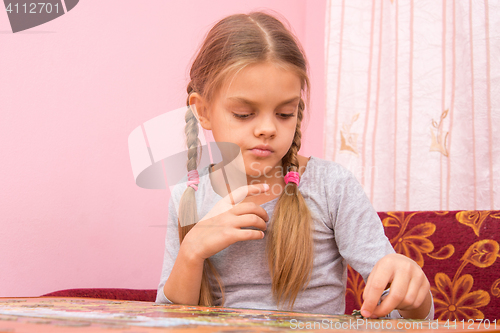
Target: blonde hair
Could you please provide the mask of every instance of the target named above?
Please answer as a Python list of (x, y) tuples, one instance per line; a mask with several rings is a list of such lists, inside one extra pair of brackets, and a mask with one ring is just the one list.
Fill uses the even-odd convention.
[[(307, 62), (299, 43), (290, 31), (276, 18), (266, 13), (255, 12), (248, 14), (240, 14), (228, 16), (217, 23), (208, 33), (191, 67), (190, 76), (191, 80), (187, 88), (188, 95), (197, 92), (209, 102), (230, 74), (234, 74), (245, 66), (268, 61), (276, 63), (295, 72), (301, 80), (301, 88), (307, 100), (309, 95), (309, 80), (307, 74)], [(273, 297), (279, 307), (286, 306), (292, 309), (299, 292), (307, 287), (310, 279), (313, 263), (313, 246), (311, 226), (311, 214), (296, 184), (290, 182), (285, 187), (276, 205), (267, 236), (266, 248), (272, 284)], [(179, 213), (179, 236), (181, 241), (198, 220), (196, 209), (195, 192), (192, 188), (187, 187), (181, 198)], [(223, 287), (219, 276), (208, 258), (205, 263), (200, 294), (199, 305), (214, 305), (214, 289), (218, 287), (222, 296), (222, 305), (224, 300)], [(198, 155), (200, 144), (198, 140), (198, 127), (192, 111), (188, 109), (185, 118), (186, 123), (185, 130), (188, 153), (187, 171), (196, 170), (198, 162)], [(285, 172), (298, 171), (299, 165), (297, 154), (301, 146), (301, 123), (304, 115), (305, 103), (302, 98), (299, 103), (296, 129), (291, 147), (282, 159), (282, 167)]]

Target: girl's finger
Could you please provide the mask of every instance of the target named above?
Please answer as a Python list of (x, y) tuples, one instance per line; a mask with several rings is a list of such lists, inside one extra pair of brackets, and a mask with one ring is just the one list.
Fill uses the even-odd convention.
[(417, 297), (415, 301), (415, 305), (418, 307), (419, 307), (424, 303), (430, 292), (430, 285), (427, 280), (419, 290)]
[[(414, 283), (409, 287), (408, 291), (407, 296), (402, 304), (397, 308), (403, 310), (410, 310), (419, 307), (423, 303), (429, 292), (429, 285), (425, 278), (423, 282), (418, 283)], [(412, 279), (412, 281), (416, 281), (416, 279)]]
[(247, 196), (256, 195), (261, 194), (268, 191), (270, 187), (269, 186), (269, 185), (264, 183), (262, 184), (258, 184), (248, 185), (248, 192)]
[(264, 221), (268, 221), (269, 217), (266, 211), (260, 206), (256, 204), (251, 202), (246, 202), (248, 203), (242, 203), (238, 205), (231, 209), (231, 212), (235, 215), (255, 214), (256, 215), (263, 219)]
[(269, 190), (269, 184), (255, 184), (253, 185), (241, 186), (223, 198), (225, 202), (232, 205), (236, 205), (242, 201), (248, 196), (257, 195), (265, 192)]
[(264, 238), (264, 232), (260, 230), (246, 229), (240, 229), (239, 231), (238, 229), (236, 233), (237, 241), (255, 240)]
[(378, 305), (372, 315), (378, 317), (384, 316), (390, 313), (394, 309), (398, 307), (405, 299), (408, 291), (409, 285), (412, 285), (412, 280), (408, 281), (408, 276), (405, 274), (396, 274), (393, 281), (392, 280), (391, 287), (389, 293), (385, 299)]
[(406, 293), (404, 298), (396, 307), (403, 310), (406, 308), (413, 308), (415, 304), (415, 302), (419, 293), (419, 289), (421, 288), (421, 284), (420, 279), (416, 278), (413, 278), (409, 281)]
[(361, 314), (365, 317), (369, 317), (373, 314), (377, 307), (377, 305), (384, 290), (390, 280), (390, 276), (386, 274), (378, 274), (378, 268), (379, 267), (375, 266), (368, 278), (366, 286), (362, 296), (364, 300), (361, 309)]
[(259, 194), (264, 192), (268, 190), (269, 186), (266, 184), (257, 184), (255, 185), (243, 186), (235, 190), (219, 201), (200, 221), (208, 220), (209, 219), (222, 214), (233, 208), (237, 207), (242, 204), (241, 202), (246, 196)]
[(238, 228), (256, 228), (264, 231), (267, 227), (265, 221), (261, 217), (254, 214), (246, 214), (244, 215), (240, 215), (236, 220), (235, 218), (235, 222), (234, 226)]

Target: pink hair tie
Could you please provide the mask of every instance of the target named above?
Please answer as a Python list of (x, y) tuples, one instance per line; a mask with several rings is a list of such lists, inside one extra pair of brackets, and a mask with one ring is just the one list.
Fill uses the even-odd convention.
[(286, 185), (287, 184), (290, 182), (292, 182), (295, 183), (298, 187), (300, 178), (298, 172), (290, 171), (285, 175), (284, 180)]
[(192, 187), (195, 191), (198, 189), (199, 179), (198, 171), (197, 170), (193, 170), (188, 172), (188, 180), (187, 185), (188, 187)]

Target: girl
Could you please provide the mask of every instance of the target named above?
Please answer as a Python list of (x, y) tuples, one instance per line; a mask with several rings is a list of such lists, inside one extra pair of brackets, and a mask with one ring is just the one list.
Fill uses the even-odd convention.
[[(384, 233), (381, 222), (359, 184), (349, 172), (336, 163), (298, 155), (301, 144), (301, 124), (309, 91), (306, 60), (297, 40), (279, 20), (267, 14), (258, 12), (247, 15), (232, 15), (220, 21), (210, 30), (191, 68), (188, 89), (188, 104), (197, 106), (188, 109), (185, 117), (188, 152), (187, 170), (189, 183), (174, 187), (169, 205), (169, 221), (163, 270), (156, 301), (162, 303), (213, 305), (246, 308), (275, 309), (285, 308), (300, 311), (333, 314), (343, 313), (345, 306), (346, 264), (351, 264), (367, 281), (361, 314), (366, 317), (382, 317), (433, 318), (433, 305), (428, 281), (418, 265), (406, 257), (395, 253)], [(215, 179), (214, 172), (220, 165), (214, 165), (197, 172), (198, 146), (198, 120), (203, 128), (212, 131), (215, 141), (236, 144), (241, 151), (248, 186), (232, 193), (231, 200), (244, 201), (221, 213), (217, 210), (225, 190)], [(389, 283), (391, 292), (383, 291)], [(179, 234), (171, 232), (174, 228), (179, 230)]]

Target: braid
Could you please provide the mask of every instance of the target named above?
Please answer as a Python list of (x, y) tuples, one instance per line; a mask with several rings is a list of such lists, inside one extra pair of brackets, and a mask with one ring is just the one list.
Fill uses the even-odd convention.
[[(266, 244), (272, 283), (272, 291), (278, 306), (286, 302), (291, 309), (299, 292), (307, 287), (310, 278), (313, 265), (313, 244), (311, 228), (311, 214), (301, 193), (295, 183), (288, 182), (276, 205)], [(296, 129), (293, 141), (289, 150), (282, 160), (283, 169), (287, 171), (298, 171), (299, 165), (297, 155), (301, 145), (301, 132), (300, 128), (305, 105), (302, 99), (299, 104)]]
[[(195, 191), (192, 187), (187, 187), (182, 195), (179, 206), (179, 236), (181, 243), (185, 236), (198, 220), (195, 198)], [(186, 126), (185, 124), (186, 143), (188, 150), (187, 172), (197, 169), (198, 153), (200, 142), (198, 138), (198, 123), (190, 107), (185, 114), (185, 118)]]
[(301, 136), (302, 138), (301, 129), (301, 124), (305, 107), (305, 102), (301, 99), (299, 102), (298, 109), (296, 130), (294, 136), (291, 147), (282, 159), (282, 166), (285, 174), (290, 171), (298, 171), (299, 163), (297, 157), (298, 152), (301, 147)]
[(188, 111), (186, 112), (185, 119), (186, 125), (185, 127), (186, 143), (188, 150), (188, 157), (187, 168), (188, 172), (197, 169), (198, 159), (198, 150), (200, 146), (200, 142), (198, 138), (199, 131), (198, 127), (198, 123), (196, 118), (193, 113), (191, 107), (188, 107)]
[[(198, 122), (189, 104), (189, 96), (194, 90), (191, 83), (187, 86), (188, 98), (187, 103), (188, 109), (185, 115), (185, 126), (186, 144), (188, 151), (187, 171), (197, 170), (198, 164), (202, 153), (198, 154), (201, 144), (198, 138), (199, 131)], [(181, 198), (179, 205), (179, 218), (178, 222), (179, 238), (181, 243), (187, 234), (191, 230), (198, 221), (197, 207), (196, 205), (195, 190), (188, 186), (185, 190)], [(218, 285), (222, 295), (222, 304), (224, 300), (223, 288), (220, 276), (209, 259), (205, 259), (204, 263), (200, 291), (199, 305), (203, 305), (210, 306), (214, 305), (213, 284)]]

